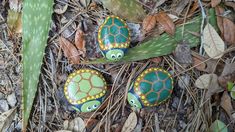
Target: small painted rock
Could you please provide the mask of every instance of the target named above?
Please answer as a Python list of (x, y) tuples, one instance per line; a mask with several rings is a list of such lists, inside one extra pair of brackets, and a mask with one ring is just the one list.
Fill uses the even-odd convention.
[(123, 20), (116, 16), (108, 16), (105, 20), (103, 24), (99, 27), (98, 34), (98, 40), (99, 46), (101, 50), (103, 55), (108, 59), (114, 61), (120, 60), (124, 55), (128, 48), (130, 43), (130, 33), (127, 25), (124, 20)]
[(128, 101), (130, 105), (134, 107), (139, 108), (147, 107), (156, 106), (160, 104), (170, 97), (172, 93), (173, 89), (173, 80), (170, 74), (166, 71), (162, 69), (156, 68), (149, 68), (142, 72), (132, 84), (130, 89), (128, 93)]
[(68, 101), (68, 102), (72, 104), (74, 109), (81, 112), (90, 112), (95, 110), (101, 105), (105, 98), (107, 91), (107, 87), (106, 82), (102, 75), (98, 72), (94, 70), (88, 69), (82, 69), (70, 74), (65, 84), (64, 91), (65, 96)]

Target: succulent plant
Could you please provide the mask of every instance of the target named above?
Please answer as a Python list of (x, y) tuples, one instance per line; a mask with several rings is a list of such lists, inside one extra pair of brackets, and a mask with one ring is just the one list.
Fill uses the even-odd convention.
[(45, 48), (47, 44), (48, 33), (49, 31), (51, 21), (51, 17), (53, 10), (53, 0), (24, 0), (23, 3), (23, 16), (22, 20), (23, 24), (23, 37), (22, 35), (23, 43), (23, 131), (26, 131), (26, 128), (28, 121), (30, 113), (37, 89), (37, 85), (38, 85), (41, 66)]

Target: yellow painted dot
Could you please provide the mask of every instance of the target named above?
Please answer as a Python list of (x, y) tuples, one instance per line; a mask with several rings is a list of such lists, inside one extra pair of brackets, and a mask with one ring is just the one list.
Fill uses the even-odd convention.
[(145, 99), (145, 96), (141, 96), (141, 99)]
[(91, 97), (87, 97), (87, 100), (91, 100)]
[(101, 92), (99, 96), (101, 97), (105, 94), (102, 93)]
[(148, 103), (145, 99), (144, 103), (147, 104)]
[(91, 96), (91, 99), (95, 99), (95, 97), (93, 96)]
[(83, 103), (81, 101), (77, 101), (78, 105), (79, 104)]
[(96, 95), (96, 98), (99, 98), (99, 95)]
[(82, 99), (82, 102), (85, 102), (86, 100), (87, 99)]

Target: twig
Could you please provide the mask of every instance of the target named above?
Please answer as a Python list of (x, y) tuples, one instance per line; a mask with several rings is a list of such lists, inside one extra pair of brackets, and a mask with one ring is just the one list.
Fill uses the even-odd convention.
[(200, 32), (201, 40), (201, 44), (199, 54), (202, 55), (204, 54), (203, 50), (204, 44), (203, 33), (203, 29), (206, 17), (207, 17), (205, 11), (201, 2), (201, 0), (198, 0), (199, 5), (201, 9), (202, 16), (201, 29), (200, 28), (201, 34)]

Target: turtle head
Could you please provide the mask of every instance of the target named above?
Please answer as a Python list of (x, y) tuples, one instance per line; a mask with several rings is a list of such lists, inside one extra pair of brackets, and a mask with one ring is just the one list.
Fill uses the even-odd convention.
[(105, 57), (109, 60), (116, 61), (120, 60), (124, 55), (124, 51), (120, 49), (112, 49), (110, 50), (105, 53)]
[(77, 108), (75, 109), (81, 112), (91, 112), (96, 110), (101, 104), (102, 103), (98, 100), (93, 100), (86, 102), (82, 104), (79, 106), (74, 107)]
[(139, 99), (134, 90), (133, 83), (131, 85), (131, 89), (129, 90), (127, 99), (129, 104), (133, 107), (136, 108), (140, 108), (138, 109), (142, 108), (142, 105), (140, 101), (139, 100)]
[(128, 102), (132, 107), (140, 109), (141, 108), (142, 108), (141, 102), (139, 100), (133, 93), (129, 92), (128, 93)]

